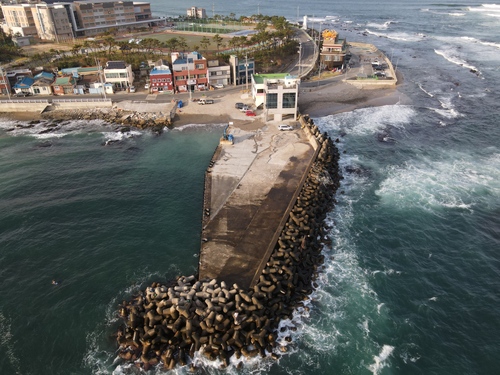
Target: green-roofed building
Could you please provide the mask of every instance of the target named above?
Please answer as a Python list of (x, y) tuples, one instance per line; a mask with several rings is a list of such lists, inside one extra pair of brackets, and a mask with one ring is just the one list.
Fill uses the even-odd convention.
[(252, 96), (255, 102), (256, 108), (262, 106), (264, 110), (266, 121), (270, 120), (281, 121), (284, 116), (292, 116), (295, 121), (297, 118), (298, 104), (298, 91), (300, 83), (300, 78), (293, 76), (288, 73), (276, 73), (274, 74), (256, 74), (252, 75)]

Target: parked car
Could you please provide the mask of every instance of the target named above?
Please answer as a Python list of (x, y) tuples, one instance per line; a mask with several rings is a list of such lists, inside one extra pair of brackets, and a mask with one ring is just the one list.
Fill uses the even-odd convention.
[(149, 83), (146, 83), (144, 87), (144, 89), (149, 90), (149, 86), (150, 88)]
[(203, 99), (203, 98), (198, 100), (198, 104), (202, 105), (209, 104), (214, 104), (214, 100), (212, 99)]
[(238, 103), (235, 103), (235, 107), (236, 109), (240, 109), (244, 107), (242, 106), (245, 106), (245, 104), (240, 102), (236, 102)]
[(131, 93), (135, 93), (136, 91), (135, 86), (130, 86), (129, 89), (130, 94)]
[(224, 88), (224, 85), (220, 83), (216, 83), (212, 85), (214, 88), (219, 89)]
[(255, 112), (251, 110), (247, 110), (245, 113), (246, 116), (256, 116), (256, 113)]
[(19, 92), (18, 94), (17, 92), (15, 96), (18, 97), (26, 97), (31, 95), (31, 93), (29, 92)]
[(243, 105), (240, 109), (240, 111), (245, 112), (251, 109), (248, 105)]
[(283, 125), (279, 125), (278, 128), (281, 131), (289, 131), (293, 130), (293, 127), (289, 125), (281, 124)]
[(378, 77), (386, 77), (386, 73), (382, 71), (377, 71), (373, 73), (375, 74), (374, 75)]

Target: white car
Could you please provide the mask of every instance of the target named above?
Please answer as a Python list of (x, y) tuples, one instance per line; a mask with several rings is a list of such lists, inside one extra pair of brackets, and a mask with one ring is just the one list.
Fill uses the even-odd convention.
[(289, 131), (293, 130), (293, 127), (289, 125), (281, 124), (283, 125), (279, 125), (278, 128), (281, 131)]
[(224, 88), (224, 85), (220, 83), (216, 83), (212, 85), (214, 88), (219, 89)]
[(135, 93), (136, 89), (135, 90), (135, 86), (130, 86), (129, 89), (130, 94), (131, 93)]
[(149, 88), (149, 83), (146, 83), (144, 87), (144, 89), (148, 90)]

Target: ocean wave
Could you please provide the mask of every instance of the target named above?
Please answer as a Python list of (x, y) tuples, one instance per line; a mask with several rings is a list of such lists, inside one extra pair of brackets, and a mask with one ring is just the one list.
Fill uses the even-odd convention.
[(384, 33), (372, 31), (368, 29), (365, 29), (366, 34), (367, 33), (378, 37), (390, 39), (390, 40), (407, 41), (417, 42), (422, 40), (426, 38), (425, 34), (419, 33), (412, 34), (404, 33)]
[(388, 105), (384, 106), (359, 109), (354, 111), (339, 114), (329, 117), (328, 130), (342, 131), (349, 134), (360, 135), (375, 134), (389, 126), (397, 128), (404, 128), (411, 120), (416, 113), (412, 107), (404, 105)]
[(15, 342), (14, 337), (11, 330), (11, 323), (9, 319), (5, 317), (3, 313), (0, 310), (0, 349), (4, 354), (7, 361), (11, 367), (15, 370), (17, 374), (21, 374), (21, 361), (17, 356), (15, 352)]
[(387, 21), (381, 24), (375, 23), (368, 23), (367, 26), (369, 27), (373, 27), (379, 29), (384, 29), (382, 30), (388, 29), (390, 25), (396, 23), (395, 21), (389, 20), (391, 21)]
[(500, 13), (500, 5), (494, 4), (483, 4), (479, 7), (468, 7), (467, 9), (472, 12), (495, 12), (492, 14), (496, 14)]
[(389, 345), (383, 345), (383, 346), (379, 354), (374, 356), (373, 359), (374, 359), (374, 363), (373, 364), (369, 366), (369, 370), (375, 375), (379, 374), (380, 370), (387, 366), (387, 360), (392, 353), (394, 349), (394, 347)]
[(480, 71), (474, 66), (470, 64), (458, 56), (456, 51), (453, 51), (449, 49), (447, 50), (440, 50), (434, 49), (435, 53), (441, 56), (446, 60), (456, 65), (469, 69), (470, 71), (475, 73), (480, 74)]
[(384, 204), (395, 206), (400, 208), (417, 207), (425, 209), (441, 208), (471, 210), (478, 204), (490, 205), (500, 197), (500, 172), (497, 167), (500, 161), (500, 154), (496, 154), (486, 157), (475, 157), (458, 153), (444, 155), (442, 160), (433, 160), (429, 157), (408, 161), (404, 165), (387, 167), (386, 173), (387, 177), (380, 185), (379, 189), (375, 192)]
[(460, 39), (473, 43), (475, 43), (487, 46), (494, 47), (498, 49), (500, 49), (500, 44), (491, 42), (487, 42), (471, 37), (464, 36)]

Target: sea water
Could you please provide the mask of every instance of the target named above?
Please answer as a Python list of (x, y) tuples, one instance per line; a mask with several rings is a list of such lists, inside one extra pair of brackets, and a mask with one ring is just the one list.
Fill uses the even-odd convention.
[[(497, 374), (499, 365), (500, 309), (500, 154), (499, 149), (500, 7), (480, 2), (446, 1), (439, 2), (389, 1), (314, 2), (307, 10), (318, 27), (335, 27), (346, 40), (374, 43), (389, 57), (405, 79), (398, 89), (408, 99), (402, 104), (363, 109), (314, 119), (320, 128), (338, 141), (344, 178), (337, 197), (338, 204), (327, 217), (332, 244), (324, 249), (325, 262), (307, 310), (298, 311), (281, 337), (292, 335), (287, 354), (278, 361), (258, 359), (245, 363), (243, 370), (218, 370), (216, 365), (195, 359), (203, 374)], [(147, 132), (122, 133), (98, 122), (65, 124), (51, 134), (39, 134), (43, 126), (21, 128), (6, 120), (0, 124), (0, 374), (129, 374), (135, 371), (116, 360), (117, 305), (151, 281), (165, 281), (197, 270), (204, 173), (224, 125), (188, 127), (155, 136)], [(305, 4), (293, 1), (264, 3), (250, 1), (243, 4), (213, 3), (217, 14), (280, 14), (290, 19), (305, 13)], [(166, 3), (152, 0), (152, 8), (167, 12)], [(196, 5), (212, 10), (212, 2), (200, 1)], [(183, 6), (173, 3), (167, 6), (183, 14)], [(186, 374), (189, 369), (179, 368), (173, 373)], [(120, 141), (103, 146), (111, 139)]]

